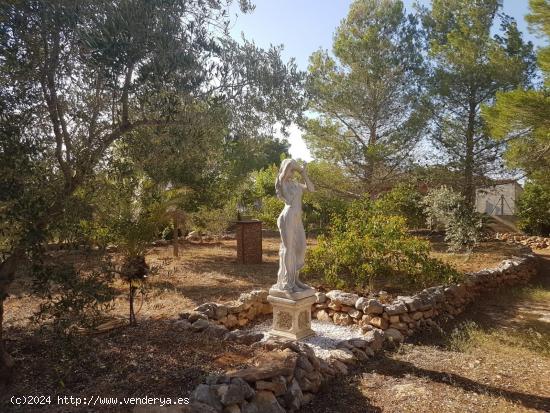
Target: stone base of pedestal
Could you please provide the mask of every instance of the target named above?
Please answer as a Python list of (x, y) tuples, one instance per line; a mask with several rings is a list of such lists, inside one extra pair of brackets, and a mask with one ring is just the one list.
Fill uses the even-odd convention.
[(267, 299), (273, 305), (273, 325), (270, 334), (295, 340), (298, 340), (312, 336), (315, 334), (311, 327), (311, 306), (316, 300), (315, 295), (295, 300), (269, 295)]

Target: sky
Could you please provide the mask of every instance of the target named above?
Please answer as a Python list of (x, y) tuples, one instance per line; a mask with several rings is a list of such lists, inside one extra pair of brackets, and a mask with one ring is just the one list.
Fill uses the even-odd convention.
[[(294, 58), (299, 68), (303, 70), (307, 69), (309, 56), (316, 50), (320, 48), (330, 50), (332, 46), (333, 34), (340, 22), (347, 14), (351, 0), (252, 0), (256, 7), (252, 13), (235, 17), (231, 31), (234, 38), (240, 38), (242, 32), (248, 40), (253, 40), (258, 46), (266, 48), (272, 45), (284, 45), (282, 56), (285, 61)], [(528, 32), (524, 17), (528, 12), (528, 0), (504, 0), (503, 11), (515, 18), (525, 38), (532, 41), (536, 45), (542, 45), (542, 41)], [(290, 152), (293, 157), (311, 161), (311, 156), (301, 137), (302, 133), (296, 126), (292, 126), (289, 131)], [(412, 11), (412, 5), (416, 0), (404, 0), (406, 9)], [(417, 0), (420, 4), (429, 5), (430, 0)], [(233, 12), (238, 11), (234, 7)]]

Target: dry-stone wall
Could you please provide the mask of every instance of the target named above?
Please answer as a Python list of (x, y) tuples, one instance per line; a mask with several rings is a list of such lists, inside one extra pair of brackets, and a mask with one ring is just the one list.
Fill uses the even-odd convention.
[(540, 249), (550, 248), (550, 237), (532, 236), (522, 234), (512, 233), (496, 233), (495, 236), (496, 239), (511, 242), (518, 243), (527, 246), (531, 248)]
[(346, 375), (350, 366), (368, 360), (385, 346), (391, 348), (419, 328), (434, 323), (437, 316), (458, 314), (481, 293), (494, 288), (526, 282), (536, 271), (536, 258), (530, 253), (522, 257), (504, 261), (496, 268), (470, 274), (463, 283), (428, 288), (412, 296), (400, 296), (391, 303), (383, 303), (378, 300), (336, 290), (325, 293), (317, 293), (317, 301), (313, 306), (313, 313), (319, 319), (345, 325), (357, 324), (363, 327), (364, 337), (340, 341), (334, 349), (324, 352), (322, 357), (315, 354), (312, 348), (306, 344), (270, 338), (261, 342), (263, 335), (239, 330), (229, 331), (228, 328), (243, 326), (261, 314), (267, 314), (271, 311), (267, 304), (267, 291), (258, 290), (243, 295), (235, 302), (223, 304), (209, 303), (197, 307), (193, 313), (183, 315), (183, 320), (177, 321), (187, 328), (197, 331), (205, 330), (212, 335), (228, 340), (234, 340), (268, 350), (252, 360), (252, 366), (241, 370), (230, 371), (220, 376), (211, 376), (193, 392), (191, 404), (188, 411), (204, 413), (279, 413), (295, 411), (312, 399), (323, 381), (338, 375)]
[(506, 285), (518, 284), (527, 281), (536, 271), (536, 261), (533, 255), (528, 254), (520, 258), (505, 260), (496, 268), (484, 270), (475, 273), (467, 274), (466, 281), (460, 284), (444, 285), (427, 288), (412, 296), (399, 296), (391, 303), (384, 303), (374, 298), (368, 298), (337, 290), (317, 295), (317, 302), (313, 306), (312, 315), (320, 320), (332, 321), (336, 324), (343, 325), (359, 324), (366, 331), (378, 328), (401, 340), (405, 336), (413, 334), (416, 329), (434, 323), (434, 319), (442, 315), (456, 315), (462, 312), (467, 304), (474, 300), (483, 291)]
[(215, 303), (213, 302), (205, 303), (195, 308), (193, 312), (189, 313), (183, 313), (180, 318), (193, 322), (202, 319), (209, 320), (215, 324), (222, 325), (229, 329), (242, 327), (262, 315), (271, 314), (273, 309), (267, 300), (268, 290), (255, 290), (250, 292), (241, 294), (238, 300), (224, 303)]

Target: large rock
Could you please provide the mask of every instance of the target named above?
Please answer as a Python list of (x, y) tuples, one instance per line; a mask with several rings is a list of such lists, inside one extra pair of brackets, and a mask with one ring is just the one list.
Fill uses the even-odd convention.
[(408, 296), (402, 297), (401, 296), (397, 298), (404, 303), (407, 307), (410, 312), (418, 311), (422, 306), (422, 300), (414, 296), (412, 297)]
[(219, 385), (211, 386), (204, 384), (199, 384), (192, 394), (192, 399), (205, 404), (213, 408), (217, 411), (222, 411), (223, 407), (217, 392), (218, 386)]
[(394, 328), (390, 328), (384, 331), (384, 333), (386, 338), (387, 339), (391, 342), (396, 343), (401, 343), (404, 341), (404, 337), (402, 333), (398, 330)]
[(229, 405), (241, 403), (246, 399), (253, 397), (255, 392), (243, 379), (239, 378), (233, 378), (229, 384), (223, 384), (218, 387), (217, 392), (220, 397), (221, 403), (225, 405)]
[(386, 305), (384, 309), (388, 315), (396, 315), (403, 314), (407, 312), (407, 307), (404, 303), (400, 301), (396, 301), (390, 305)]
[(229, 332), (225, 335), (224, 340), (229, 341), (234, 341), (242, 344), (249, 345), (262, 340), (263, 336), (263, 333), (255, 333), (244, 330), (236, 330)]
[(273, 392), (275, 396), (279, 396), (284, 394), (287, 390), (287, 382), (283, 376), (279, 376), (274, 378), (270, 381), (266, 381), (262, 380), (256, 382), (256, 390), (268, 390)]
[(332, 303), (353, 307), (355, 306), (355, 304), (359, 297), (357, 294), (349, 293), (339, 290), (332, 290), (325, 294), (330, 299)]
[(383, 305), (377, 300), (373, 299), (369, 299), (361, 297), (356, 301), (355, 306), (356, 308), (366, 314), (382, 314), (384, 310)]
[(218, 338), (224, 337), (228, 332), (228, 330), (225, 326), (213, 324), (211, 324), (203, 331), (210, 336)]
[(209, 321), (204, 319), (198, 319), (193, 323), (191, 327), (194, 331), (199, 332), (204, 330), (208, 328), (210, 325)]
[(376, 352), (382, 349), (382, 345), (383, 347), (385, 333), (382, 330), (376, 329), (369, 331), (364, 335), (364, 339), (368, 344), (368, 345), (372, 350)]
[(256, 381), (269, 379), (278, 376), (289, 376), (293, 374), (298, 356), (296, 353), (289, 349), (286, 349), (282, 351), (274, 351), (260, 355), (253, 360), (254, 367), (253, 367), (226, 373), (230, 377), (239, 377), (249, 382), (256, 382)]
[(262, 413), (285, 413), (285, 409), (283, 409), (272, 392), (263, 390), (261, 390), (256, 392), (256, 393), (250, 404), (255, 405), (258, 411)]
[(287, 405), (292, 411), (299, 409), (303, 401), (303, 393), (301, 388), (297, 381), (298, 380), (293, 379), (291, 384), (285, 396), (285, 401)]
[(356, 360), (355, 356), (352, 351), (345, 349), (333, 349), (335, 350), (330, 350), (330, 354), (329, 358), (331, 359), (340, 361), (346, 364), (355, 364), (357, 360)]

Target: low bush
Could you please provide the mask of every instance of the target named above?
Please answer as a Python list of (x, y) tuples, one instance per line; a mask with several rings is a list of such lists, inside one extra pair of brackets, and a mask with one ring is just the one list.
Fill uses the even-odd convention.
[(111, 285), (114, 275), (114, 269), (110, 261), (103, 261), (96, 270), (84, 271), (67, 264), (48, 264), (36, 263), (33, 268), (33, 273), (35, 277), (34, 292), (40, 297), (45, 299), (34, 316), (34, 321), (51, 321), (51, 325), (56, 333), (65, 336), (70, 336), (76, 327), (93, 327), (102, 320), (105, 315), (113, 306), (113, 301), (116, 296), (116, 291)]
[(521, 230), (529, 234), (546, 236), (550, 235), (550, 189), (533, 182), (528, 182), (525, 186), (524, 191), (518, 201), (518, 214), (519, 220), (518, 225)]
[(389, 215), (398, 215), (404, 217), (409, 228), (424, 228), (426, 223), (426, 215), (423, 208), (423, 196), (413, 184), (400, 184), (376, 200), (375, 204), (375, 208), (382, 213)]
[(322, 276), (329, 285), (336, 288), (344, 288), (363, 289), (367, 287), (373, 288), (377, 280), (391, 280), (418, 287), (456, 280), (459, 276), (458, 272), (448, 265), (436, 259), (430, 257), (430, 245), (428, 241), (409, 235), (404, 217), (381, 214), (376, 211), (372, 202), (366, 199), (352, 202), (344, 217), (334, 216), (328, 234), (319, 237), (317, 245), (309, 250), (304, 270), (305, 274)]
[(445, 240), (448, 244), (448, 249), (455, 252), (465, 250), (469, 252), (478, 244), (482, 234), (483, 222), (480, 214), (476, 212), (466, 204), (464, 197), (450, 188), (443, 186), (439, 188), (430, 190), (423, 201), (425, 213), (427, 217), (430, 228), (435, 229), (445, 229)]

